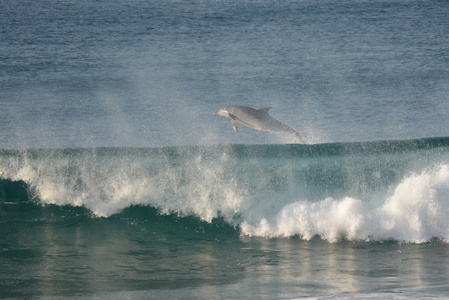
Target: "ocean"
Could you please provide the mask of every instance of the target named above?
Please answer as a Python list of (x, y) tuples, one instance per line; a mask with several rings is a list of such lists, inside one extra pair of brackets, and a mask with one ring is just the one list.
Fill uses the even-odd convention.
[[(0, 6), (0, 299), (441, 299), (449, 298), (449, 11), (448, 0), (304, 0), (282, 1), (258, 0), (78, 0), (2, 0)], [(235, 133), (230, 120), (212, 114), (228, 104), (257, 108), (271, 107), (270, 116), (302, 132), (304, 144), (286, 137), (241, 127)]]

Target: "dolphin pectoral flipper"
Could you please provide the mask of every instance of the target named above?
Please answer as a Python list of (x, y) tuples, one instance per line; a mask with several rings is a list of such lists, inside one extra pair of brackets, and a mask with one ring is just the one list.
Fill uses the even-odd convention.
[(229, 118), (231, 119), (231, 123), (234, 130), (234, 131), (238, 133), (238, 129), (237, 125), (238, 125), (237, 121), (237, 117), (235, 115), (231, 114), (229, 114)]
[(233, 120), (231, 120), (232, 128), (233, 126), (234, 131), (238, 133), (238, 129), (237, 125), (239, 125)]

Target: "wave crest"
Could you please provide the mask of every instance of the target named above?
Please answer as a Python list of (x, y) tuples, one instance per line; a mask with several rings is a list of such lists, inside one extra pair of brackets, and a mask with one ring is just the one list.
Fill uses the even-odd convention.
[[(0, 198), (10, 198), (14, 195), (37, 199), (36, 203), (85, 207), (96, 216), (107, 217), (121, 212), (131, 206), (146, 206), (156, 208), (160, 214), (173, 214), (179, 217), (194, 216), (207, 223), (218, 217), (240, 229), (243, 235), (265, 237), (283, 237), (300, 236), (307, 240), (317, 235), (333, 243), (341, 239), (358, 240), (400, 240), (420, 243), (435, 237), (449, 241), (449, 199), (449, 138), (409, 141), (307, 145), (238, 145), (147, 148), (117, 148), (46, 150), (0, 150), (0, 178), (9, 188), (0, 187)], [(27, 187), (26, 196), (22, 189), (9, 186), (12, 181), (22, 182)]]
[(387, 240), (391, 239), (417, 243), (422, 243), (434, 238), (439, 238), (447, 242), (449, 237), (449, 165), (445, 164), (439, 166), (432, 170), (426, 170), (419, 174), (413, 174), (404, 179), (395, 189), (392, 195), (386, 199), (381, 207), (373, 208), (367, 207), (362, 200), (346, 197), (341, 200), (327, 198), (318, 202), (301, 201), (285, 205), (272, 219), (262, 218), (259, 223), (253, 225), (246, 221), (241, 224), (242, 233), (249, 236), (276, 237), (291, 237), (297, 235), (308, 240), (317, 235), (331, 242), (335, 242), (343, 238), (350, 240)]

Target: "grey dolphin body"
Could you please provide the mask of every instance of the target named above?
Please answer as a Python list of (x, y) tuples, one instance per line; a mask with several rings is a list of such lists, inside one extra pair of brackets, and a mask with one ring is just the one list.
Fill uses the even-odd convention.
[(230, 119), (235, 132), (238, 132), (238, 124), (248, 128), (260, 131), (268, 132), (278, 134), (286, 134), (293, 135), (298, 141), (302, 141), (302, 137), (300, 132), (274, 119), (268, 115), (268, 111), (273, 107), (268, 107), (260, 109), (254, 109), (249, 107), (243, 106), (227, 106), (222, 108), (217, 112), (213, 114), (222, 116)]

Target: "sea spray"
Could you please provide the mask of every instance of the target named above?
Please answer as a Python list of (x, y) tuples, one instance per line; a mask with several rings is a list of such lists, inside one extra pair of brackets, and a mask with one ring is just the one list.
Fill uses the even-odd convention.
[(132, 205), (148, 205), (158, 208), (163, 213), (176, 213), (182, 215), (194, 215), (209, 222), (221, 212), (231, 216), (240, 209), (240, 194), (233, 174), (227, 171), (226, 163), (227, 159), (226, 151), (217, 155), (200, 150), (187, 148), (127, 149), (115, 149), (44, 150), (19, 151), (6, 153), (0, 159), (3, 178), (27, 183), (32, 195), (44, 204), (83, 206), (91, 210), (95, 215), (105, 217), (115, 214)]
[(173, 214), (180, 218), (191, 217), (210, 223), (219, 218), (239, 229), (242, 235), (271, 238), (299, 236), (307, 240), (317, 236), (332, 242), (342, 239), (357, 240), (380, 240), (393, 239), (420, 243), (435, 237), (445, 240), (449, 238), (447, 231), (447, 173), (449, 157), (449, 138), (438, 138), (404, 141), (390, 141), (304, 145), (233, 145), (142, 148), (49, 149), (43, 150), (2, 150), (0, 154), (0, 174), (3, 181), (21, 181), (27, 185), (30, 199), (43, 205), (84, 207), (98, 217), (108, 217), (119, 214), (127, 207), (153, 207), (161, 214)]

